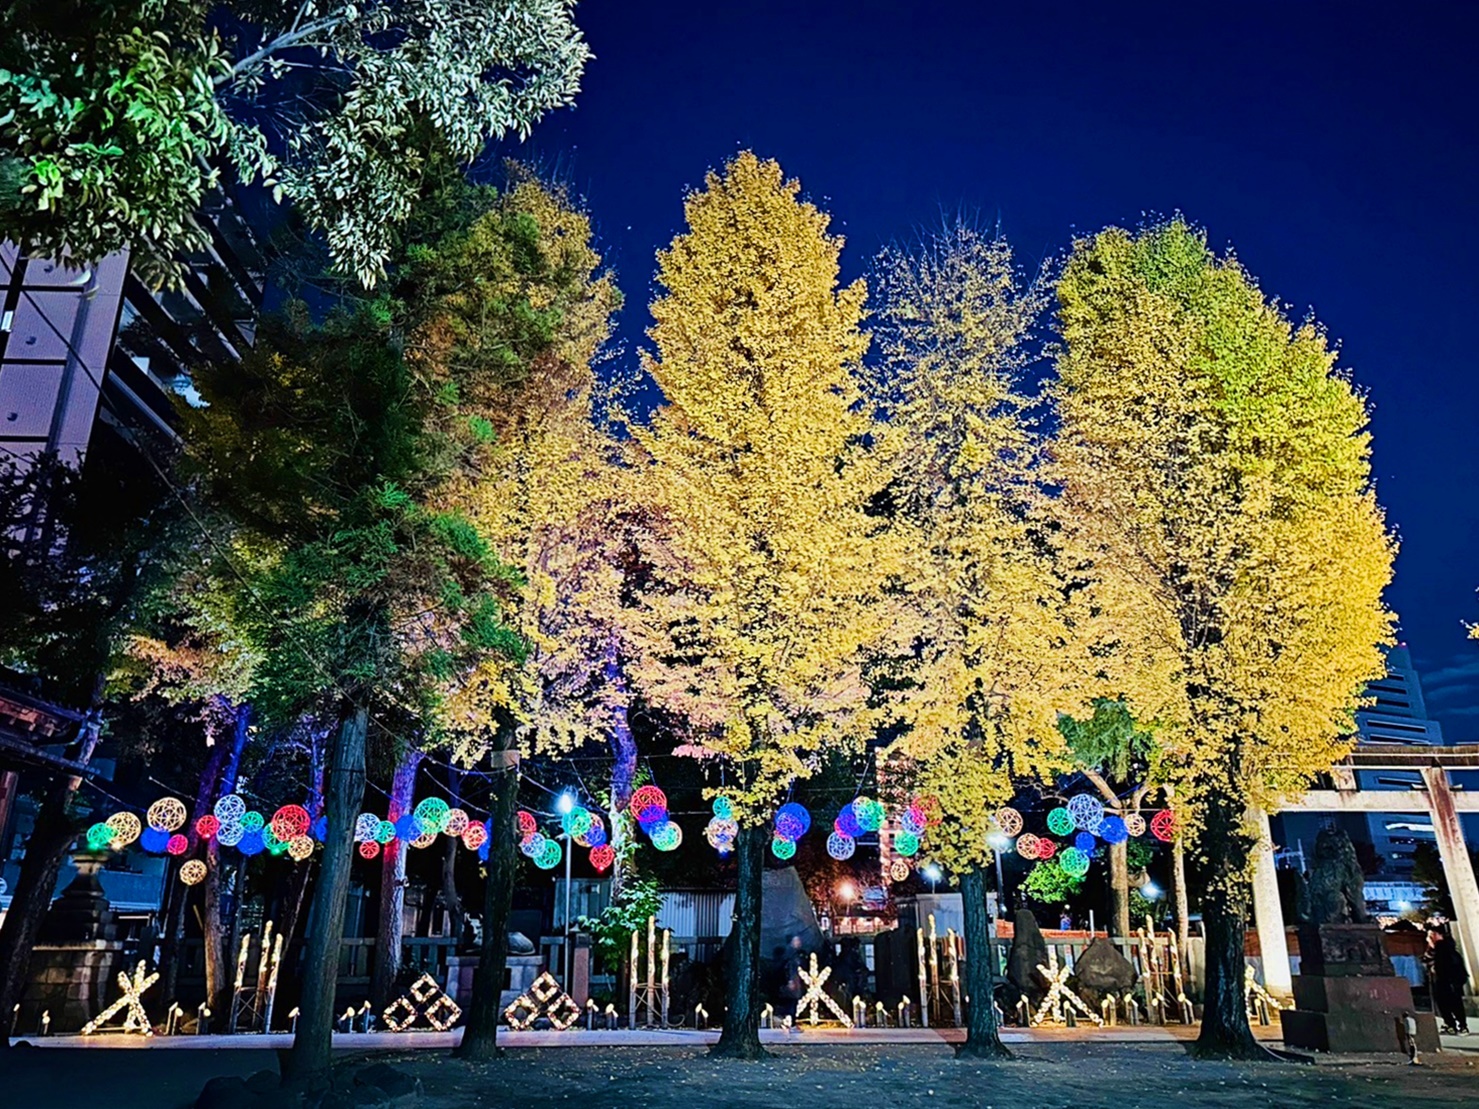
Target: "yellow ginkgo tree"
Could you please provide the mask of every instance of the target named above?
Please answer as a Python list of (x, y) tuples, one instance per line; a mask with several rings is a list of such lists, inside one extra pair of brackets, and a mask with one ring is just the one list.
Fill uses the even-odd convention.
[(1087, 696), (1088, 657), (1072, 621), (1073, 593), (1060, 574), (1038, 466), (1040, 446), (1022, 379), (1033, 358), (1033, 335), (1048, 294), (1040, 280), (1022, 280), (1006, 240), (957, 223), (929, 239), (915, 252), (886, 252), (880, 265), (882, 358), (872, 381), (883, 416), (880, 452), (890, 465), (890, 504), (911, 552), (906, 626), (912, 633), (900, 682), (903, 731), (889, 751), (896, 775), (938, 803), (939, 824), (930, 829), (926, 844), (930, 857), (959, 876), (967, 946), (968, 1035), (959, 1052), (973, 1056), (1005, 1055), (995, 1023), (985, 878), (994, 852), (992, 814), (1012, 796), (1018, 778), (1051, 778), (1067, 759), (1057, 714), (1075, 709)]
[(886, 586), (901, 567), (900, 550), (876, 501), (886, 480), (866, 442), (875, 425), (860, 411), (856, 369), (869, 341), (862, 328), (865, 286), (838, 287), (840, 239), (828, 234), (828, 216), (800, 198), (777, 164), (744, 152), (685, 200), (687, 229), (659, 257), (660, 296), (651, 305), (655, 351), (646, 364), (665, 400), (647, 427), (634, 430), (636, 476), (653, 518), (642, 540), (650, 573), (633, 613), (634, 677), (648, 698), (688, 723), (687, 751), (723, 766), (737, 822), (738, 888), (723, 1033), (715, 1052), (741, 1058), (760, 1058), (757, 995), (761, 882), (771, 815), (790, 783), (814, 772), (824, 751), (860, 744), (871, 728), (870, 691), (864, 674), (870, 651), (891, 635), (895, 620)]
[(1157, 720), (1163, 774), (1175, 788), (1182, 833), (1199, 858), (1206, 885), (1202, 908), (1207, 934), (1205, 1009), (1197, 1052), (1216, 1057), (1257, 1055), (1244, 1004), (1244, 934), (1249, 891), (1247, 870), (1256, 834), (1247, 810), (1296, 795), (1347, 751), (1354, 732), (1352, 717), (1366, 683), (1385, 672), (1380, 646), (1390, 639), (1393, 617), (1381, 601), (1396, 550), (1372, 488), (1367, 407), (1316, 323), (1292, 324), (1235, 259), (1214, 255), (1198, 231), (1178, 219), (1131, 232), (1113, 227), (1076, 243), (1057, 287), (1062, 344), (1056, 389), (1055, 481), (1062, 487), (1061, 516), (1108, 616), (1122, 620), (1121, 638), (1158, 652), (1177, 697), (1159, 709), (1128, 700), (1138, 718)]

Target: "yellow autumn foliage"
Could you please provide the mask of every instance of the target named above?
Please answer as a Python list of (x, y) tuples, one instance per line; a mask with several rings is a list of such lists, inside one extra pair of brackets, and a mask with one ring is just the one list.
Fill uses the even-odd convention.
[(931, 857), (958, 873), (990, 862), (990, 814), (1014, 794), (1016, 778), (1052, 778), (1068, 764), (1057, 715), (1078, 710), (1089, 698), (1089, 656), (1075, 629), (1073, 593), (1059, 575), (1046, 497), (1038, 475), (1040, 446), (1021, 379), (1030, 362), (1032, 331), (1047, 298), (1041, 281), (1021, 282), (1006, 240), (958, 225), (931, 238), (916, 253), (886, 252), (881, 264), (883, 354), (874, 395), (887, 416), (880, 431), (881, 452), (889, 467), (899, 526), (911, 550), (908, 603), (913, 638), (897, 707), (906, 726), (881, 773), (939, 801), (940, 823), (930, 829), (926, 843)]
[(1061, 515), (1104, 623), (1119, 630), (1102, 640), (1133, 656), (1133, 666), (1108, 651), (1106, 668), (1140, 720), (1157, 722), (1163, 772), (1176, 787), (1179, 814), (1208, 865), (1213, 900), (1239, 912), (1252, 837), (1243, 817), (1249, 803), (1271, 807), (1300, 791), (1347, 752), (1354, 734), (1353, 716), (1366, 683), (1385, 672), (1381, 647), (1391, 639), (1393, 617), (1382, 601), (1396, 551), (1371, 484), (1366, 406), (1317, 325), (1293, 325), (1233, 258), (1216, 258), (1196, 231), (1176, 220), (1134, 234), (1114, 227), (1076, 244), (1057, 288), (1063, 342), (1055, 397), (1059, 422), (1053, 479), (1062, 486)]
[(654, 519), (643, 540), (652, 580), (633, 615), (634, 677), (650, 698), (685, 719), (693, 732), (689, 752), (722, 762), (738, 818), (752, 826), (764, 822), (788, 784), (813, 772), (822, 751), (862, 744), (873, 724), (865, 665), (869, 651), (890, 636), (896, 619), (886, 587), (903, 566), (901, 543), (870, 506), (887, 479), (865, 441), (874, 425), (860, 410), (856, 370), (869, 341), (861, 326), (866, 292), (861, 282), (838, 289), (840, 239), (828, 234), (828, 216), (798, 198), (799, 184), (785, 179), (779, 165), (744, 152), (685, 200), (686, 230), (659, 257), (660, 296), (652, 303), (654, 353), (645, 364), (666, 400), (647, 427), (635, 429), (637, 479)]

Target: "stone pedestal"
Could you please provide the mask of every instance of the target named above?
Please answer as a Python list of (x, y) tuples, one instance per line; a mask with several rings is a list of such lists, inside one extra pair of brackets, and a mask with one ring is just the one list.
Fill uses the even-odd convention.
[(37, 944), (33, 950), (15, 1033), (28, 1036), (40, 1033), (42, 1013), (49, 1012), (51, 1034), (76, 1033), (119, 995), (116, 974), (121, 968), (122, 943), (109, 940), (93, 940), (68, 943)]
[(500, 996), (500, 1006), (505, 1008), (526, 991), (543, 970), (541, 957), (537, 954), (531, 955), (517, 955), (509, 954), (507, 958), (507, 982)]
[(1415, 1011), (1409, 981), (1395, 974), (1383, 948), (1380, 927), (1374, 924), (1325, 924), (1300, 929), (1301, 973), (1292, 979), (1295, 1009), (1282, 1012), (1283, 1037), (1288, 1046), (1335, 1053), (1401, 1053), (1404, 1047), (1400, 1030), (1405, 1016), (1412, 1015), (1417, 1020), (1419, 1052), (1439, 1050), (1436, 1020), (1432, 1015)]

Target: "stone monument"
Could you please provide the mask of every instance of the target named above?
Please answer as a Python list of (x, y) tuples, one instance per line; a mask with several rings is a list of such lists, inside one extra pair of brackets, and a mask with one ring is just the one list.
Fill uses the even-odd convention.
[(41, 924), (31, 958), (28, 979), (22, 995), (15, 1031), (17, 1035), (39, 1030), (43, 1013), (49, 1015), (51, 1032), (78, 1032), (116, 993), (114, 971), (123, 968), (119, 960), (124, 945), (116, 939), (115, 918), (98, 876), (104, 864), (104, 855), (84, 852), (73, 857), (77, 875), (51, 906)]
[(1370, 920), (1365, 908), (1364, 881), (1349, 837), (1341, 830), (1327, 826), (1317, 837), (1311, 876), (1301, 904), (1302, 923), (1299, 928), (1300, 973), (1293, 978), (1294, 1009), (1282, 1012), (1283, 1037), (1287, 1046), (1334, 1053), (1404, 1053), (1403, 1018), (1416, 1017), (1418, 1051), (1439, 1050), (1436, 1020), (1431, 1014), (1416, 1012), (1409, 981), (1395, 974), (1383, 947), (1380, 926)]

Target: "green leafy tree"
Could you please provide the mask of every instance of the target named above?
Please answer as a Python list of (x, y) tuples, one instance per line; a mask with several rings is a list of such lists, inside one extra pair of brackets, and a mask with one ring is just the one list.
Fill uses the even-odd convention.
[(260, 659), (252, 675), (250, 700), (269, 724), (285, 725), (307, 716), (336, 721), (327, 756), (324, 795), (328, 829), (313, 905), (299, 1025), (287, 1071), (296, 1081), (316, 1082), (328, 1072), (335, 981), (352, 849), (353, 824), (362, 800), (367, 730), (372, 719), (398, 743), (398, 728), (434, 726), (441, 687), (448, 675), (493, 653), (521, 653), (521, 640), (502, 620), (504, 600), (514, 583), (477, 527), (460, 512), (434, 504), (436, 491), (457, 471), (476, 467), (489, 447), (459, 406), (459, 397), (484, 375), (508, 373), (507, 365), (470, 359), (428, 372), (407, 362), (404, 338), (421, 320), (384, 296), (370, 305), (315, 325), (299, 307), (265, 325), (256, 348), (238, 365), (205, 367), (195, 380), (205, 406), (184, 412), (191, 475), (213, 510), (232, 525), (220, 539), (216, 579), (229, 598), (232, 624)]
[(87, 263), (126, 249), (147, 279), (165, 282), (177, 274), (175, 257), (209, 242), (196, 213), (224, 167), (289, 199), (327, 243), (336, 270), (372, 287), (381, 277), (437, 152), (466, 163), (506, 133), (525, 137), (543, 113), (573, 102), (589, 51), (572, 19), (573, 0), (297, 0), (286, 4), (253, 0), (18, 0), (0, 16), (0, 232), (35, 254)]
[[(1062, 714), (1058, 725), (1066, 740), (1075, 763), (1099, 795), (1108, 813), (1121, 817), (1137, 811), (1153, 787), (1152, 774), (1157, 750), (1152, 730), (1139, 727), (1124, 700), (1096, 699), (1092, 715), (1082, 721)], [(1110, 865), (1111, 925), (1114, 936), (1127, 937), (1133, 926), (1129, 872), (1129, 840), (1106, 845)]]

